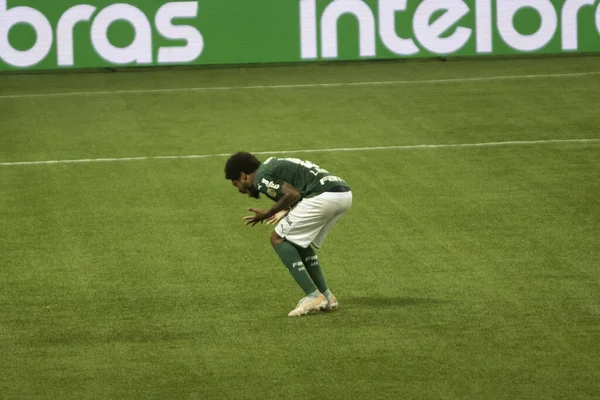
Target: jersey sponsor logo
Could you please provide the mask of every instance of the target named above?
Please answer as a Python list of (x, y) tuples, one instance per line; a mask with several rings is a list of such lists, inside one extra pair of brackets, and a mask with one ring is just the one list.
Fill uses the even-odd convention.
[(268, 188), (276, 189), (276, 190), (280, 188), (280, 185), (268, 180), (264, 178), (262, 178), (261, 183), (262, 183)]

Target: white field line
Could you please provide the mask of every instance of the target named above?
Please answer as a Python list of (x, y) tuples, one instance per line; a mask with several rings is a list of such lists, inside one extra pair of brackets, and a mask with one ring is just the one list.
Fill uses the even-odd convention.
[[(263, 151), (251, 152), (256, 155), (276, 155), (302, 153), (341, 152), (366, 151), (397, 150), (426, 149), (455, 148), (500, 147), (498, 146), (525, 145), (564, 144), (600, 143), (600, 139), (591, 138), (587, 139), (559, 139), (520, 141), (489, 142), (475, 143), (449, 144), (431, 144), (409, 145), (387, 146), (363, 147), (341, 148), (311, 149), (291, 150), (269, 151)], [(212, 154), (195, 155), (153, 156), (116, 158), (71, 159), (61, 160), (32, 161), (10, 162), (1, 162), (0, 166), (38, 165), (49, 164), (84, 163), (109, 162), (116, 162), (150, 160), (179, 159), (200, 159), (230, 156), (233, 153), (216, 153)]]
[(125, 94), (165, 93), (239, 90), (284, 89), (313, 88), (349, 87), (356, 86), (399, 85), (430, 84), (459, 83), (506, 80), (552, 78), (580, 77), (585, 76), (600, 75), (600, 71), (591, 71), (587, 72), (542, 74), (514, 75), (457, 78), (413, 80), (371, 81), (354, 82), (322, 83), (291, 84), (271, 85), (231, 86), (180, 88), (148, 89), (115, 90), (111, 91), (92, 91), (45, 93), (23, 94), (14, 94), (0, 95), (0, 99), (46, 98), (58, 97)]

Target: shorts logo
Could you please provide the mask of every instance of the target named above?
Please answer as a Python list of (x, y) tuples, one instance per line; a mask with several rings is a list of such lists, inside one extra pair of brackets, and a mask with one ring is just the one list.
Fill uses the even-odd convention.
[(267, 195), (274, 198), (275, 197), (277, 196), (277, 192), (272, 188), (268, 188), (267, 191)]

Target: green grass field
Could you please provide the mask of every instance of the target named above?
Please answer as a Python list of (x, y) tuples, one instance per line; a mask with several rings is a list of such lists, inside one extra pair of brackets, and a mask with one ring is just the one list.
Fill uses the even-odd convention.
[[(600, 399), (600, 74), (578, 74), (600, 71), (600, 57), (550, 59), (402, 62), (45, 75), (0, 75), (0, 399)], [(345, 178), (353, 186), (354, 205), (332, 232), (319, 255), (330, 285), (340, 302), (339, 312), (290, 319), (286, 317), (303, 294), (269, 245), (270, 226), (245, 227), (241, 219), (249, 206), (271, 206), (268, 200), (255, 201), (237, 193), (223, 174), (225, 155), (239, 150), (268, 151), (308, 159)], [(375, 81), (403, 81), (389, 84), (315, 85)], [(98, 159), (113, 160), (19, 164), (23, 162)], [(374, 147), (379, 149), (314, 152), (309, 150)], [(203, 158), (151, 158), (205, 154)]]

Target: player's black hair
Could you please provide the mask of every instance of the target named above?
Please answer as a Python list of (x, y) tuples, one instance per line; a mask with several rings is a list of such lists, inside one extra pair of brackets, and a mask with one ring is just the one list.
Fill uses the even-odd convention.
[(255, 172), (259, 167), (261, 163), (255, 156), (247, 152), (237, 152), (230, 157), (227, 161), (225, 167), (225, 178), (228, 180), (235, 180), (239, 178), (242, 172), (248, 174)]

